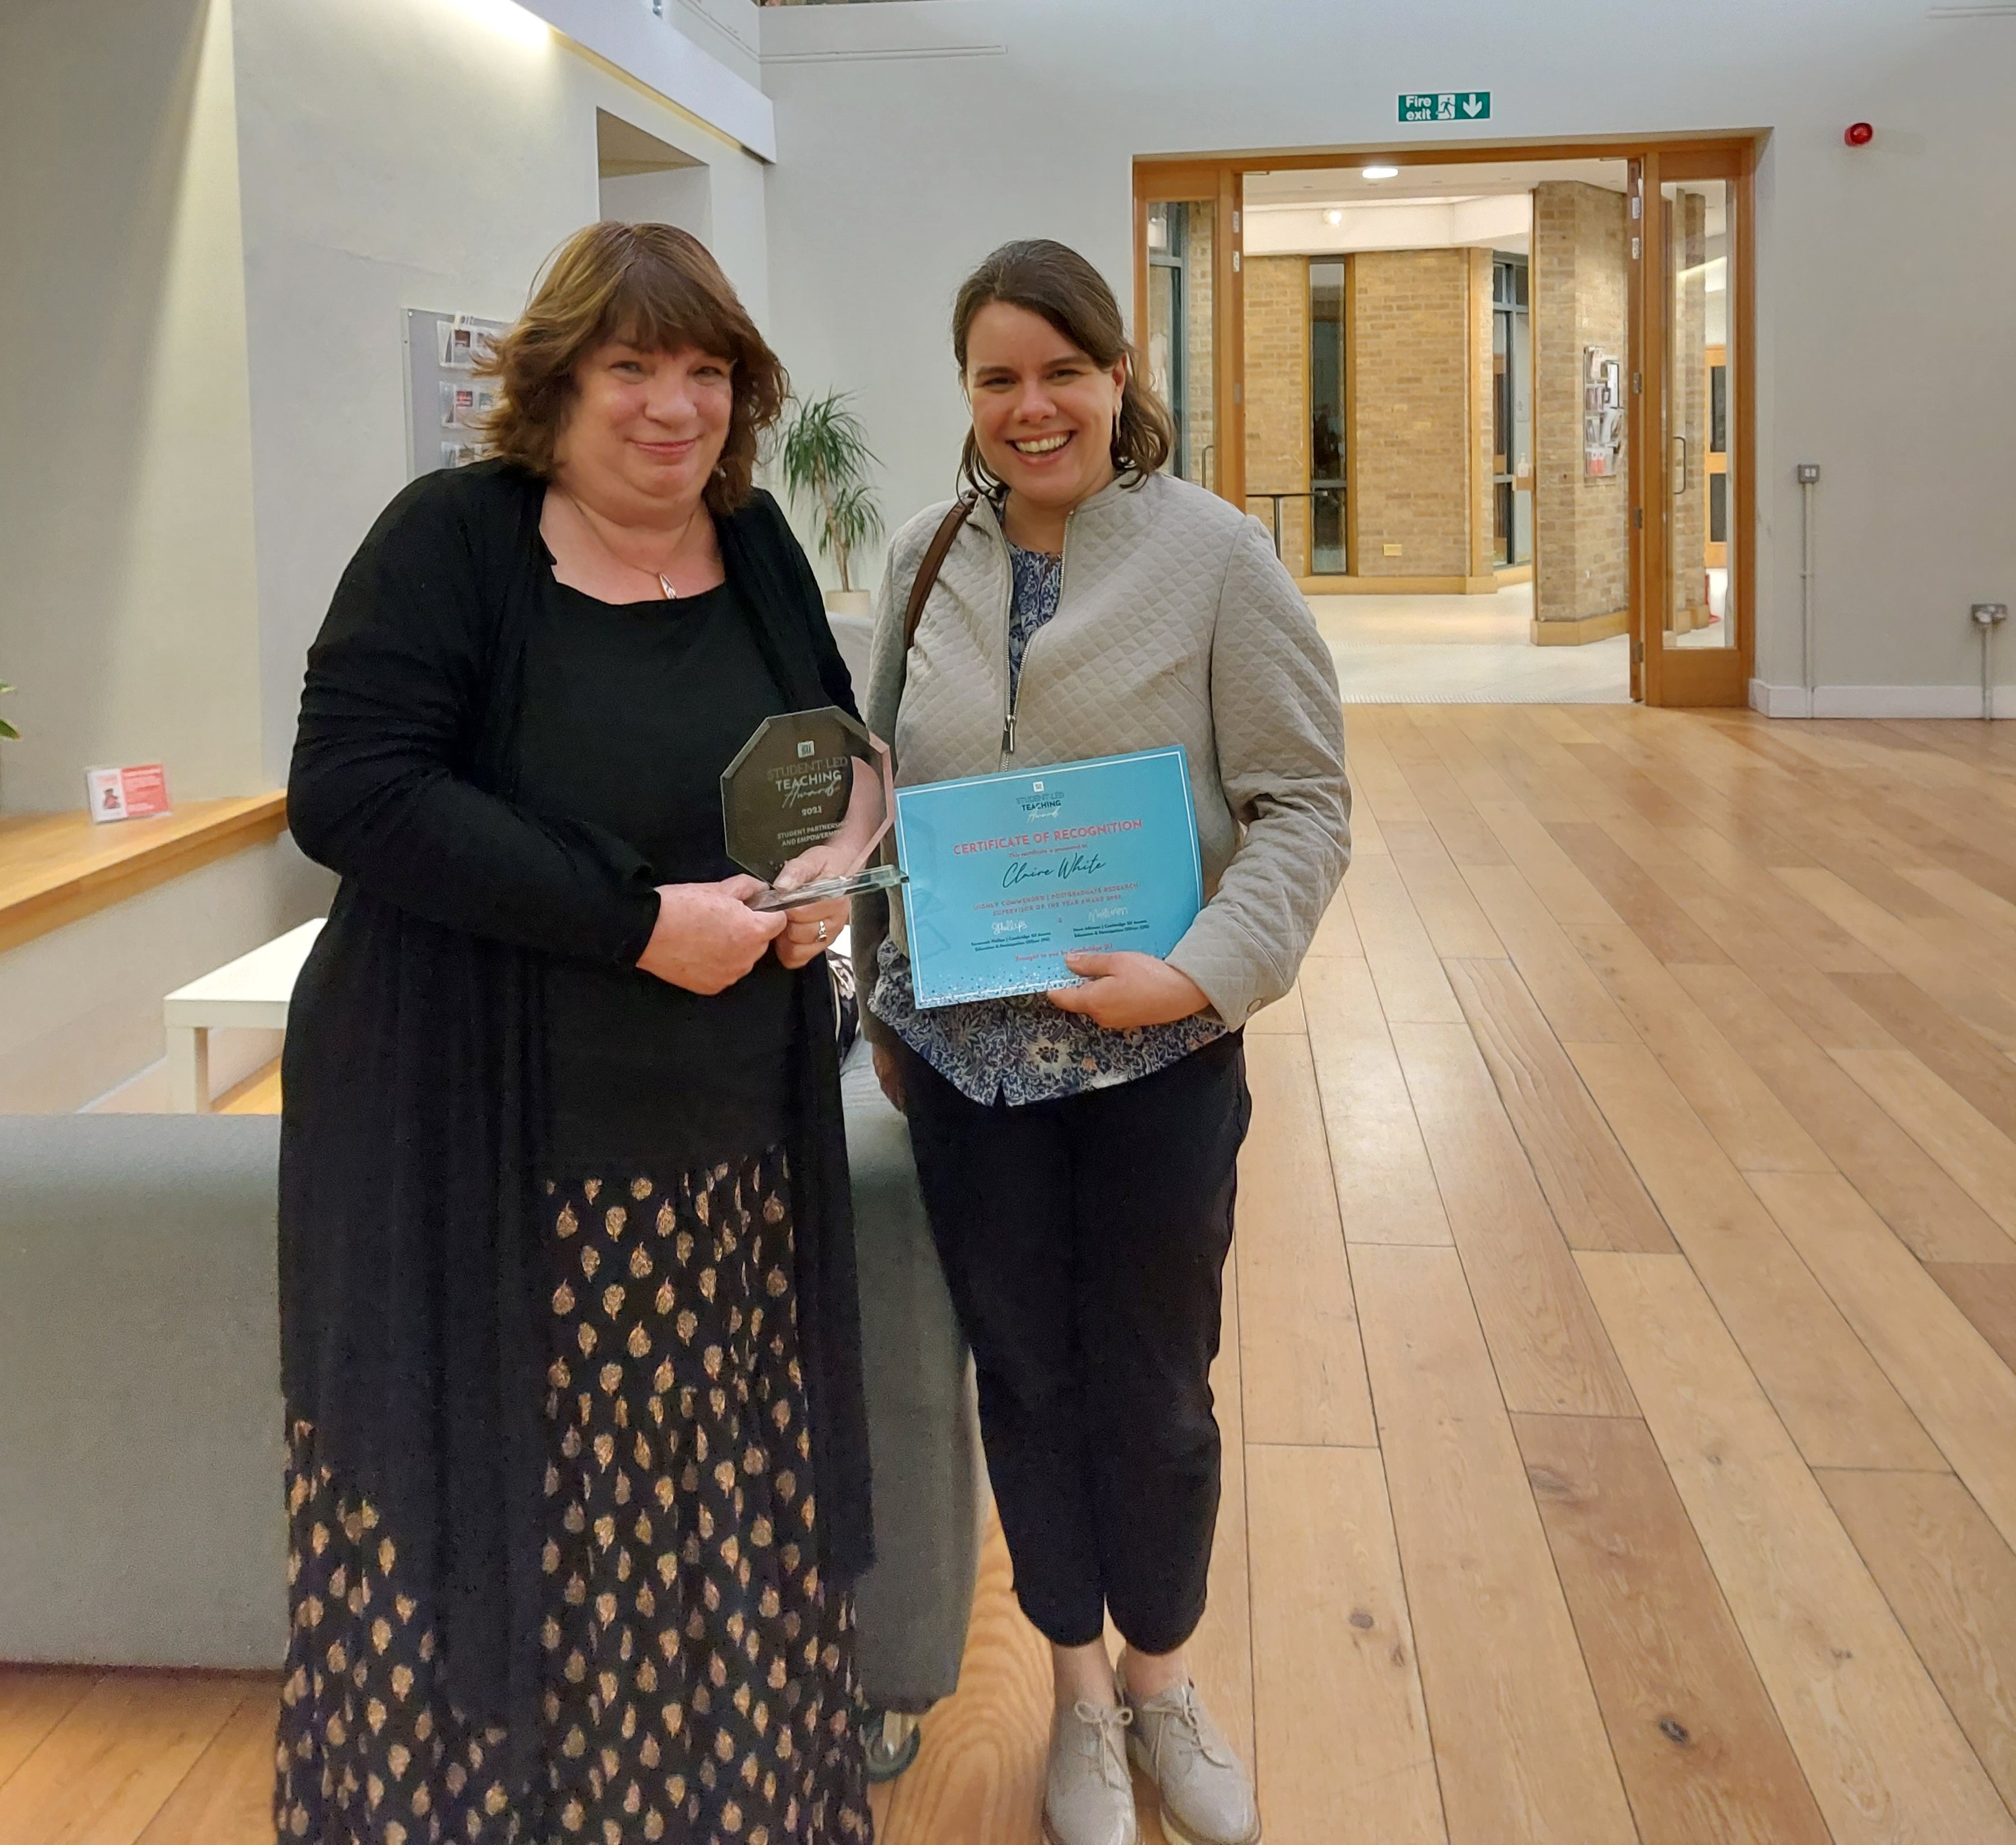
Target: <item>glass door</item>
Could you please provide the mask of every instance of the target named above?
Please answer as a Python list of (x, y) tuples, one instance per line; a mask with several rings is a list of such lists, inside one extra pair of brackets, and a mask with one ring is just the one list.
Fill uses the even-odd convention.
[(1736, 704), (1747, 701), (1751, 633), (1753, 492), (1744, 471), (1751, 406), (1748, 402), (1747, 174), (1728, 153), (1663, 152), (1647, 188), (1648, 333), (1656, 349), (1656, 450), (1648, 456), (1645, 516), (1657, 539), (1647, 546), (1647, 696), (1668, 704)]
[[(1168, 469), (1182, 477), (1209, 487), (1216, 457), (1211, 415), (1212, 386), (1209, 329), (1210, 274), (1215, 232), (1212, 207), (1208, 201), (1161, 201), (1147, 207), (1148, 331), (1143, 359), (1149, 384), (1172, 412), (1178, 435)], [(1193, 262), (1204, 272), (1193, 280)]]
[[(1725, 562), (1718, 570), (1710, 564), (1710, 348), (1723, 350), (1723, 413), (1726, 420), (1729, 187), (1724, 180), (1665, 181), (1661, 186), (1661, 212), (1667, 249), (1666, 353), (1667, 532), (1669, 547), (1662, 643), (1669, 648), (1726, 647), (1733, 644), (1737, 611), (1728, 592), (1727, 538), (1719, 548)], [(1723, 459), (1724, 530), (1726, 533), (1727, 455)]]
[(1528, 259), (1515, 255), (1495, 254), (1492, 268), (1492, 346), (1493, 382), (1492, 415), (1494, 493), (1494, 561), (1501, 568), (1529, 564), (1532, 560), (1532, 366)]
[(1141, 162), (1136, 167), (1136, 346), (1143, 377), (1171, 410), (1177, 434), (1168, 470), (1240, 504), (1244, 489), (1243, 423), (1235, 378), (1229, 377), (1221, 355), (1237, 350), (1240, 277), (1239, 177), (1215, 168)]
[(1712, 584), (1714, 571), (1726, 571), (1729, 516), (1729, 402), (1725, 289), (1723, 341), (1715, 344), (1715, 316), (1709, 314), (1711, 342), (1706, 348), (1707, 436), (1705, 459), (1708, 535), (1705, 556)]

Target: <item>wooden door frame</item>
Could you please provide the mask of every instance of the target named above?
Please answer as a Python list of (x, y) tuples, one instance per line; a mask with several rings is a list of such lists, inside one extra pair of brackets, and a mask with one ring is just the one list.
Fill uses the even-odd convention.
[[(1245, 503), (1243, 229), (1244, 178), (1247, 172), (1311, 170), (1387, 160), (1404, 166), (1600, 159), (1632, 161), (1642, 180), (1644, 216), (1629, 223), (1627, 369), (1632, 384), (1627, 447), (1633, 694), (1652, 704), (1745, 705), (1754, 668), (1756, 568), (1755, 175), (1766, 131), (1549, 142), (1469, 142), (1418, 146), (1408, 142), (1136, 158), (1133, 162), (1135, 338), (1145, 348), (1147, 301), (1147, 220), (1150, 203), (1209, 199), (1217, 202), (1220, 230), (1214, 250), (1214, 409), (1220, 452), (1215, 491), (1242, 509)], [(1655, 494), (1668, 491), (1669, 447), (1652, 434), (1664, 428), (1667, 390), (1662, 301), (1647, 277), (1663, 274), (1664, 252), (1652, 242), (1662, 178), (1724, 178), (1736, 220), (1730, 264), (1730, 466), (1737, 476), (1729, 518), (1737, 552), (1729, 578), (1737, 629), (1734, 647), (1668, 650), (1661, 644), (1666, 586), (1665, 521), (1651, 517)]]

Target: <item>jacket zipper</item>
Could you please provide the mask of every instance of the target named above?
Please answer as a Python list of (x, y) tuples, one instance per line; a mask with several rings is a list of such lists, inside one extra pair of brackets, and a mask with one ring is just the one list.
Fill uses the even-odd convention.
[[(1004, 685), (1004, 723), (1002, 746), (1003, 755), (1013, 755), (1016, 748), (1015, 733), (1021, 684), (1026, 679), (1030, 654), (1041, 631), (1031, 636), (1024, 651), (1021, 675), (1006, 674)], [(1061, 610), (1067, 584), (1071, 530), (1076, 509), (1067, 514), (1060, 560), (1057, 605), (1050, 618), (1053, 621)], [(1003, 525), (1004, 556), (1009, 564), (1009, 601), (1003, 620), (1005, 661), (1009, 626), (1013, 619), (1013, 569), (1011, 557), (1006, 557), (1008, 545)]]

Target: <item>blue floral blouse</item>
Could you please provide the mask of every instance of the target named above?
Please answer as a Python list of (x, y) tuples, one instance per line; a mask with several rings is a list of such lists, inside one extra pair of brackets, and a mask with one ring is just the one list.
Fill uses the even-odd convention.
[[(909, 961), (891, 940), (884, 941), (869, 1007), (913, 1050), (967, 1096), (981, 1103), (1026, 1104), (1121, 1083), (1154, 1073), (1224, 1034), (1226, 1025), (1209, 1012), (1167, 1025), (1122, 1030), (1103, 1029), (1080, 1014), (1060, 1011), (1041, 993), (920, 1010), (915, 1004)], [(1010, 700), (1015, 696), (1030, 639), (1056, 614), (1061, 587), (1061, 557), (1009, 546), (1013, 580), (1008, 635)]]

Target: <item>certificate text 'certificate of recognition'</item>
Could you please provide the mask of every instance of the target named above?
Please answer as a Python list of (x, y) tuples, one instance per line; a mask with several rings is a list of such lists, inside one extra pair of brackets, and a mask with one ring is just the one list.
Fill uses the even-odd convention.
[(896, 825), (916, 1004), (926, 1008), (1079, 984), (1063, 960), (1068, 952), (1133, 950), (1165, 957), (1190, 926), (1202, 903), (1201, 857), (1185, 753), (1175, 748), (896, 790)]

